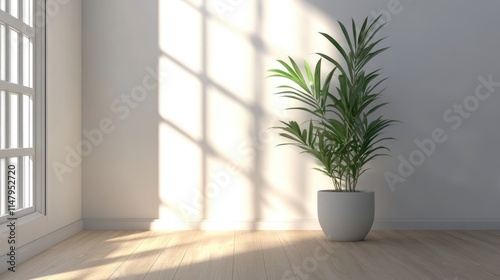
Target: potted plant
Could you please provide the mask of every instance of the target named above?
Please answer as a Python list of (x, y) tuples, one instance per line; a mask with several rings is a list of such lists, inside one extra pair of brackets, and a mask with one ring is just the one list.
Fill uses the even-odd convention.
[[(379, 78), (380, 69), (367, 71), (367, 63), (388, 48), (376, 48), (383, 39), (375, 39), (375, 36), (383, 26), (377, 24), (378, 18), (371, 20), (366, 18), (359, 29), (352, 19), (352, 28), (349, 32), (343, 23), (338, 22), (347, 45), (344, 49), (338, 41), (327, 34), (321, 33), (335, 48), (339, 55), (337, 59), (323, 53), (317, 53), (320, 57), (313, 70), (305, 61), (303, 71), (291, 57), (289, 63), (277, 60), (285, 69), (270, 69), (271, 77), (286, 78), (290, 83), (277, 87), (281, 90), (277, 94), (301, 104), (286, 109), (297, 110), (307, 113), (308, 121), (300, 124), (296, 121), (281, 121), (281, 126), (274, 127), (280, 131), (279, 135), (289, 140), (279, 145), (294, 145), (317, 160), (320, 167), (314, 168), (332, 179), (333, 189), (318, 191), (318, 216), (321, 227), (329, 240), (344, 241), (356, 241), (363, 240), (371, 229), (374, 218), (374, 192), (357, 190), (357, 185), (359, 177), (367, 170), (366, 165), (370, 160), (385, 154), (389, 149), (380, 143), (392, 137), (382, 137), (383, 130), (396, 122), (377, 114), (380, 108), (387, 104), (378, 100), (382, 92), (378, 87), (385, 79)], [(321, 74), (322, 58), (332, 64), (330, 72), (323, 78)]]

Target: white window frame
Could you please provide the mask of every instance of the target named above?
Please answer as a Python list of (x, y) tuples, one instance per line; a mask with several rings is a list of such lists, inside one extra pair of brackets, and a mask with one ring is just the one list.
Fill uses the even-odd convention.
[[(33, 199), (32, 206), (14, 211), (15, 217), (20, 218), (33, 213), (45, 214), (45, 186), (46, 188), (45, 173), (46, 160), (45, 153), (45, 109), (46, 105), (45, 100), (45, 75), (46, 71), (45, 66), (45, 31), (46, 27), (45, 0), (33, 0), (32, 17), (32, 26), (28, 25), (21, 20), (0, 9), (0, 20), (6, 27), (15, 29), (23, 35), (27, 35), (33, 39), (33, 66), (31, 74), (33, 78), (32, 83), (32, 87), (24, 87), (18, 78), (18, 84), (0, 80), (0, 90), (4, 91), (8, 91), (31, 95), (33, 100), (33, 125), (31, 133), (33, 133), (33, 144), (30, 148), (4, 149), (0, 150), (0, 158), (10, 158), (31, 155), (33, 160), (32, 185), (31, 191)], [(18, 0), (18, 9), (20, 18), (23, 12), (22, 0)], [(0, 216), (0, 224), (7, 222), (8, 215)], [(22, 59), (20, 57), (18, 67), (22, 69)], [(4, 0), (8, 9), (10, 0)], [(22, 51), (22, 41), (21, 39), (19, 50)], [(7, 178), (0, 178), (0, 180), (7, 180)], [(19, 69), (20, 77), (22, 71)], [(7, 203), (4, 200), (2, 204)]]

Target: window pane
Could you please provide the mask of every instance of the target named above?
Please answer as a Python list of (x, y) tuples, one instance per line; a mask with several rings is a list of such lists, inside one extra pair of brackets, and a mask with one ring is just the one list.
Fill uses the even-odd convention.
[(8, 180), (7, 172), (6, 159), (0, 158), (0, 216), (5, 215), (7, 212), (7, 194), (6, 190), (7, 190), (6, 184), (7, 186), (7, 178)]
[(6, 80), (6, 63), (7, 59), (6, 54), (6, 27), (2, 24), (0, 24), (0, 80)]
[[(6, 108), (6, 92), (4, 91), (0, 91), (0, 149), (6, 149), (7, 147), (6, 140), (7, 142), (7, 132), (6, 113), (7, 115)], [(2, 177), (0, 178), (5, 178), (3, 177)]]
[(22, 148), (28, 148), (32, 147), (32, 139), (33, 123), (32, 110), (31, 112), (32, 106), (32, 101), (30, 96), (28, 95), (23, 95), (22, 100), (22, 104), (23, 110), (22, 108), (23, 118), (22, 116), (23, 122), (22, 126), (23, 134), (22, 132), (23, 138)]
[(31, 41), (28, 37), (24, 36), (23, 37), (23, 68), (22, 66), (23, 72), (23, 82), (22, 84), (27, 87), (32, 87), (32, 67), (33, 63), (32, 62)]
[(8, 111), (10, 111), (8, 115), (9, 124), (7, 134), (10, 136), (8, 140), (8, 148), (18, 148), (19, 138), (18, 139), (19, 131), (19, 112), (18, 108), (19, 96), (20, 95), (11, 93), (7, 95), (9, 99), (7, 103), (9, 106)]
[(23, 22), (27, 24), (28, 25), (32, 26), (32, 0), (22, 0), (23, 4)]
[(33, 206), (32, 178), (33, 168), (33, 162), (31, 156), (27, 156), (23, 157), (0, 158), (0, 184), (0, 215), (9, 215), (9, 210), (13, 211)]
[(22, 176), (23, 174), (22, 187), (22, 199), (19, 201), (22, 201), (22, 205), (20, 202), (19, 208), (24, 208), (33, 206), (33, 198), (32, 177), (33, 179), (32, 169), (33, 167), (32, 158), (28, 156), (26, 156), (21, 159), (23, 159)]
[(10, 55), (9, 59), (10, 65), (10, 82), (14, 83), (18, 83), (18, 78), (19, 64), (18, 66), (19, 58), (19, 50), (18, 46), (19, 42), (18, 37), (19, 39), (19, 33), (13, 29), (9, 29), (10, 37)]
[(5, 11), (5, 6), (6, 0), (0, 0), (0, 10)]
[(10, 14), (15, 17), (18, 18), (19, 18), (18, 15), (18, 0), (10, 0)]

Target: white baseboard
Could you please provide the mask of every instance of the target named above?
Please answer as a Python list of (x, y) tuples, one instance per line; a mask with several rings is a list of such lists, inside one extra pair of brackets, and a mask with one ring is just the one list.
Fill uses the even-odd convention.
[(310, 220), (283, 221), (205, 221), (201, 220), (181, 221), (170, 221), (150, 219), (84, 219), (84, 230), (321, 230), (317, 220), (312, 219)]
[[(204, 221), (200, 220), (186, 221), (169, 221), (150, 219), (84, 219), (84, 229), (87, 230), (321, 230), (318, 221), (314, 219), (286, 221)], [(500, 220), (375, 220), (372, 230), (500, 230)]]
[[(57, 244), (79, 232), (83, 230), (83, 221), (79, 220), (62, 228), (50, 233), (35, 240), (21, 247), (17, 248), (16, 253), (16, 266), (26, 260)], [(0, 258), (0, 273), (7, 271), (9, 266), (7, 262), (7, 256), (3, 254)]]
[(374, 230), (500, 230), (500, 220), (376, 220), (372, 228)]

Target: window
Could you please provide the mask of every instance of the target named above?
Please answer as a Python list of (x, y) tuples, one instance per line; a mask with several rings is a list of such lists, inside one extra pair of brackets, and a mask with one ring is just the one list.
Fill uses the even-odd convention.
[(45, 160), (44, 155), (44, 102), (44, 67), (45, 23), (43, 13), (45, 0), (0, 0), (0, 223), (6, 222), (9, 217), (17, 218), (35, 212), (44, 212), (44, 171)]

